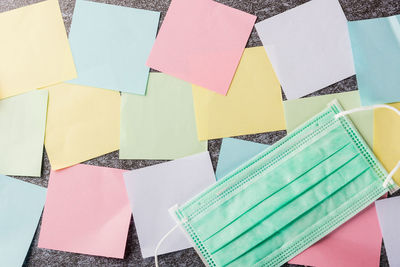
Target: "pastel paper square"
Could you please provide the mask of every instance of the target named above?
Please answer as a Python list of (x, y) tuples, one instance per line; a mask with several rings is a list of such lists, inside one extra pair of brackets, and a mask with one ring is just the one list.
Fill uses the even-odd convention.
[(144, 95), (146, 91), (146, 86), (148, 77), (149, 69), (145, 64), (155, 39), (157, 31), (160, 13), (158, 12), (99, 3), (89, 1), (77, 0), (72, 21), (69, 39), (78, 74), (78, 78), (71, 81), (71, 83), (131, 93)]
[(222, 178), (226, 175), (231, 171), (234, 170), (243, 163), (250, 159), (254, 156), (266, 149), (269, 145), (233, 138), (223, 138), (219, 154), (218, 163), (216, 170), (216, 179), (218, 180)]
[(150, 73), (147, 92), (147, 96), (141, 96), (123, 93), (122, 95), (121, 114), (121, 127), (120, 150), (119, 158), (124, 159), (175, 159), (201, 152), (207, 151), (207, 141), (199, 141), (197, 137), (195, 119), (192, 98), (191, 85), (188, 83), (162, 73)]
[(378, 216), (379, 220), (380, 227), (382, 231), (383, 239), (386, 252), (390, 266), (400, 266), (400, 257), (399, 253), (400, 245), (400, 239), (398, 238), (400, 234), (399, 230), (398, 223), (400, 219), (400, 215), (398, 211), (400, 204), (400, 197), (396, 196), (398, 197), (393, 197), (376, 201), (375, 203)]
[(199, 86), (203, 87), (223, 95), (227, 93), (236, 69), (254, 24), (256, 17), (239, 10), (221, 4), (211, 0), (172, 0), (147, 62), (147, 66)]
[[(338, 266), (349, 267), (355, 266), (378, 267), (380, 262), (380, 255), (382, 238), (374, 205), (371, 205), (350, 220), (306, 250), (291, 260), (289, 263), (309, 266), (328, 267), (334, 267)], [(216, 176), (220, 179), (232, 170), (267, 148), (268, 145), (261, 144), (238, 139), (227, 138), (223, 140), (218, 161)]]
[(40, 219), (45, 201), (46, 195), (46, 189), (42, 187), (9, 177), (0, 174), (0, 212), (1, 216), (0, 223), (0, 261), (2, 266), (22, 266), (30, 247)]
[[(374, 131), (373, 150), (376, 156), (380, 161), (387, 171), (389, 172), (396, 166), (400, 159), (400, 144), (399, 140), (400, 128), (400, 120), (398, 115), (394, 112), (390, 110), (384, 109), (375, 109), (374, 112)], [(400, 172), (398, 171), (392, 176), (397, 184), (400, 185)], [(399, 110), (400, 110), (400, 103), (392, 103), (391, 106)]]
[[(292, 100), (284, 101), (284, 107), (287, 131), (290, 132), (318, 113), (336, 98), (344, 109), (348, 110), (362, 106), (361, 105), (359, 91), (353, 91), (349, 92), (310, 97)], [(365, 140), (371, 148), (373, 144), (373, 111), (363, 111), (365, 112), (350, 114), (349, 117)]]
[(49, 0), (6, 12), (0, 14), (0, 30), (1, 42), (0, 57), (1, 61), (0, 68), (0, 99), (5, 98), (61, 82), (76, 78), (76, 72), (65, 29), (59, 5), (57, 0)]
[(227, 95), (223, 96), (195, 85), (193, 85), (193, 98), (196, 117), (198, 137), (201, 140), (206, 140), (234, 136), (281, 130), (285, 129), (285, 123), (283, 106), (281, 88), (265, 51), (262, 47), (254, 47), (245, 49)]
[(349, 22), (348, 25), (352, 47), (356, 72), (357, 83), (359, 88), (362, 104), (366, 106), (377, 104), (397, 102), (400, 101), (400, 93), (399, 88), (400, 80), (400, 76), (398, 71), (400, 67), (400, 15), (383, 18), (379, 18)]
[(0, 100), (0, 123), (1, 127), (0, 136), (0, 173), (6, 175), (27, 176), (40, 177), (42, 164), (43, 152), (43, 147), (45, 135), (48, 94), (48, 90), (35, 90), (30, 92)]
[[(177, 204), (182, 204), (215, 182), (215, 177), (211, 161), (208, 152), (204, 152), (195, 155), (123, 173), (133, 214), (135, 226), (137, 231), (142, 255), (145, 258), (154, 256), (156, 246), (160, 240), (176, 223), (169, 213), (168, 209)], [(159, 254), (163, 254), (188, 248), (192, 246), (186, 236), (180, 231), (173, 231), (163, 243), (159, 250)]]
[(115, 258), (123, 258), (131, 216), (131, 212), (122, 174), (125, 170), (86, 165), (77, 165), (72, 167), (57, 171), (51, 171), (49, 181), (47, 197), (42, 222), (38, 247), (43, 248)]
[(48, 88), (49, 94), (48, 116), (47, 121), (45, 141), (45, 147), (53, 170), (64, 168), (114, 151), (119, 149), (120, 107), (120, 96), (119, 92), (108, 90), (71, 84), (63, 83)]
[(260, 22), (256, 24), (257, 31), (271, 61), (287, 99), (296, 99), (321, 89), (355, 74), (346, 18), (338, 0), (312, 0), (306, 3)]

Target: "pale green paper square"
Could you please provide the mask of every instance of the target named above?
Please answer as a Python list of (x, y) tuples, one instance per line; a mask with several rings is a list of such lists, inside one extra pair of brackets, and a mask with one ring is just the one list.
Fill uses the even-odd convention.
[(0, 174), (8, 175), (40, 177), (43, 151), (47, 108), (48, 94), (48, 90), (36, 90), (24, 94), (4, 99), (0, 101)]
[(41, 216), (46, 197), (46, 190), (45, 188), (2, 175), (0, 175), (0, 251), (0, 266), (22, 266), (27, 253), (29, 249), (39, 221)]
[[(347, 92), (327, 95), (312, 97), (310, 97), (293, 100), (284, 101), (285, 118), (288, 133), (292, 131), (318, 113), (327, 106), (327, 104), (336, 99), (337, 99), (342, 106), (344, 110), (356, 108), (361, 106), (360, 96), (358, 91)], [(354, 113), (349, 116), (357, 129), (371, 148), (373, 144), (373, 111), (366, 111), (359, 113)]]
[(160, 160), (175, 159), (202, 152), (207, 151), (207, 142), (198, 140), (193, 106), (191, 84), (162, 73), (150, 73), (146, 96), (142, 96), (124, 93), (122, 93), (121, 106), (120, 159), (156, 159)]
[(160, 13), (158, 12), (100, 3), (89, 1), (77, 0), (74, 11), (69, 38), (71, 48), (77, 71), (78, 77), (70, 82), (76, 84), (137, 94), (144, 95), (146, 91), (146, 87), (149, 71), (146, 61), (149, 55), (156, 37)]

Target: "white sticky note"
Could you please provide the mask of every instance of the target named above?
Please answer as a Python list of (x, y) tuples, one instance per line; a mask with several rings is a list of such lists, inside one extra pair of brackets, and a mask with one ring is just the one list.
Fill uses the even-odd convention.
[(385, 199), (379, 200), (375, 202), (376, 208), (377, 213), (383, 237), (386, 252), (390, 266), (400, 266), (400, 256), (399, 252), (400, 246), (400, 238), (399, 240), (400, 232), (399, 224), (400, 216), (399, 210), (400, 204), (400, 197), (393, 197)]
[[(143, 258), (154, 256), (155, 249), (157, 244), (164, 235), (176, 225), (176, 223), (169, 213), (168, 209), (177, 204), (181, 205), (202, 191), (207, 187), (215, 182), (215, 177), (210, 157), (208, 152), (204, 152), (195, 155), (123, 173), (125, 182), (133, 214), (134, 221), (139, 240), (141, 250)], [(182, 231), (176, 230), (164, 241), (157, 254), (164, 254), (192, 247), (191, 243), (185, 236)]]
[(277, 75), (287, 99), (295, 99), (307, 95), (355, 74), (351, 48), (346, 18), (338, 0), (313, 0), (304, 4), (256, 24), (256, 29), (259, 35)]

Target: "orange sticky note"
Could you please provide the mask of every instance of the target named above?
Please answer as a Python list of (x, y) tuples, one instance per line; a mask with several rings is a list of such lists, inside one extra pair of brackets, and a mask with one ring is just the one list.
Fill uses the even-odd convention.
[(131, 215), (129, 202), (122, 174), (125, 170), (86, 165), (77, 165), (72, 167), (50, 173), (47, 197), (42, 222), (38, 247), (43, 248), (108, 257), (120, 258), (124, 257), (125, 248)]

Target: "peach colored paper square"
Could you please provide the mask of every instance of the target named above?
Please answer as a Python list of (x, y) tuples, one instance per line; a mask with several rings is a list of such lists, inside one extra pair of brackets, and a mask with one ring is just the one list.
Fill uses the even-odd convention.
[(147, 62), (149, 67), (202, 87), (209, 89), (223, 95), (226, 95), (246, 44), (255, 22), (256, 16), (241, 11), (210, 0), (172, 0), (171, 4), (157, 37)]
[(38, 247), (92, 255), (119, 258), (123, 258), (131, 216), (131, 212), (122, 174), (125, 170), (86, 165), (76, 165), (72, 167), (56, 171), (51, 171), (46, 202), (42, 222)]

